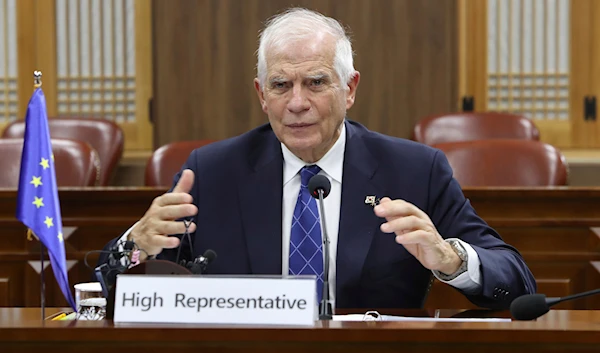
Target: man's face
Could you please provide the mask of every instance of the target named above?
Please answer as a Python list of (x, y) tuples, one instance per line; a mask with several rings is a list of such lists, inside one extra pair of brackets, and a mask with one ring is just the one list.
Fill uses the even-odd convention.
[(357, 71), (351, 82), (342, 84), (334, 68), (335, 41), (329, 34), (321, 34), (307, 40), (303, 40), (288, 44), (282, 48), (270, 49), (266, 52), (267, 70), (266, 80), (263, 89), (255, 78), (255, 85), (263, 111), (267, 114), (273, 130), (280, 141), (297, 156), (306, 162), (311, 163), (320, 159), (332, 146), (339, 136), (346, 111), (353, 105), (356, 90), (359, 80), (359, 75)]

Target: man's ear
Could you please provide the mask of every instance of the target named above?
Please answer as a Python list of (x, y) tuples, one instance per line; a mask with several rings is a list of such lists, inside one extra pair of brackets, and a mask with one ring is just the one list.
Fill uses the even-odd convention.
[(254, 86), (257, 93), (258, 98), (262, 108), (263, 112), (268, 113), (268, 111), (265, 99), (264, 98), (264, 93), (260, 85), (258, 78), (255, 78), (254, 81)]
[(355, 71), (352, 77), (348, 83), (347, 85), (349, 90), (347, 93), (346, 100), (346, 109), (350, 109), (353, 105), (355, 101), (356, 91), (360, 81), (360, 73), (357, 71)]

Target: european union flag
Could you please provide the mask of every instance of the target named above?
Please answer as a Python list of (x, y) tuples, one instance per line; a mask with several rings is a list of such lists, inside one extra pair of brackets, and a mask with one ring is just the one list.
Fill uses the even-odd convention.
[(28, 104), (25, 124), (26, 124), (18, 190), (17, 207), (17, 218), (35, 234), (47, 249), (55, 277), (62, 291), (70, 306), (75, 310), (75, 304), (71, 292), (67, 274), (66, 259), (62, 230), (62, 224), (52, 149), (48, 125), (45, 98), (41, 88), (36, 88)]

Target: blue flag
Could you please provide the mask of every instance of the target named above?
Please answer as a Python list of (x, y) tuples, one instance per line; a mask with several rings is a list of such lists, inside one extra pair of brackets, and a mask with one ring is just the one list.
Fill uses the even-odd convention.
[(17, 218), (34, 233), (47, 249), (54, 274), (64, 296), (71, 307), (76, 310), (68, 279), (60, 208), (52, 150), (47, 117), (45, 97), (41, 88), (36, 88), (29, 102), (26, 115), (24, 140), (17, 200)]

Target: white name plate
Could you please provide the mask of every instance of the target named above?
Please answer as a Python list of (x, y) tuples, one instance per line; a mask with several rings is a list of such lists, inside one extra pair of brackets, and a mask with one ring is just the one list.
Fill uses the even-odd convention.
[(188, 323), (211, 324), (313, 325), (317, 317), (316, 282), (315, 277), (243, 277), (164, 275), (119, 275), (116, 282), (114, 323)]

